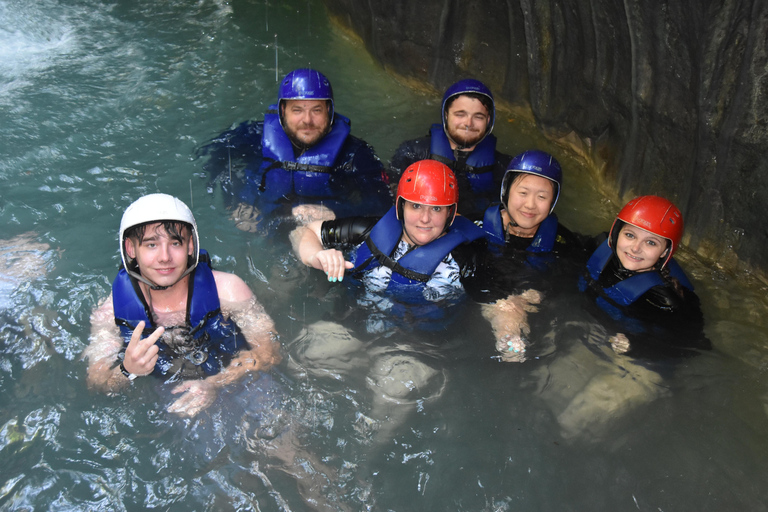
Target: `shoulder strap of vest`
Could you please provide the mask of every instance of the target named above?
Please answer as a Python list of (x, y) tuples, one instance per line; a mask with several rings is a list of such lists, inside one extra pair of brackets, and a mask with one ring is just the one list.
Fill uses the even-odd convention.
[(612, 250), (608, 244), (607, 238), (595, 251), (589, 259), (587, 263), (587, 270), (591, 278), (596, 281), (600, 275), (613, 254)]
[(199, 262), (189, 281), (189, 288), (187, 304), (187, 320), (191, 328), (192, 334), (204, 326), (207, 321), (220, 313), (220, 301), (218, 296), (218, 292), (210, 263), (210, 257), (206, 251), (201, 248)]
[(678, 280), (680, 284), (691, 291), (694, 291), (694, 286), (687, 276), (682, 268), (676, 261), (673, 256), (668, 262), (666, 266), (667, 266), (671, 276)]
[(506, 237), (501, 214), (501, 204), (495, 204), (486, 209), (483, 219), (483, 228), (489, 241), (498, 245), (502, 245), (506, 242)]
[[(142, 319), (147, 327), (152, 328), (153, 326), (152, 317), (150, 309), (139, 286), (138, 281), (130, 276), (124, 268), (121, 268), (112, 285), (113, 304), (115, 321), (116, 325), (133, 330)], [(130, 322), (135, 319), (135, 323)]]
[(479, 174), (487, 172), (492, 172), (495, 164), (495, 154), (496, 140), (495, 136), (489, 134), (472, 150), (465, 163), (461, 165), (457, 162), (450, 144), (442, 125), (434, 123), (430, 129), (430, 158), (445, 164), (455, 171), (462, 170), (474, 174)]
[(402, 234), (402, 225), (397, 218), (396, 209), (393, 205), (388, 211), (373, 227), (363, 243), (357, 249), (355, 253), (355, 267), (351, 272), (352, 275), (368, 270), (374, 261), (378, 261), (376, 254), (385, 254), (388, 256), (392, 254)]
[(558, 225), (558, 220), (555, 214), (553, 213), (546, 217), (539, 226), (531, 244), (527, 249), (528, 252), (541, 253), (551, 252), (554, 246), (557, 236)]

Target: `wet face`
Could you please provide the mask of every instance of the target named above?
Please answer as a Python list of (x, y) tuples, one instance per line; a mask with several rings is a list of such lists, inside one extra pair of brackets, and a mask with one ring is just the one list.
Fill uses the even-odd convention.
[(327, 132), (330, 125), (330, 115), (327, 100), (285, 100), (281, 106), (282, 120), (283, 127), (286, 133), (298, 147), (310, 147), (318, 142)]
[(172, 235), (167, 232), (162, 223), (154, 223), (146, 226), (142, 239), (132, 238), (125, 239), (125, 246), (126, 254), (138, 264), (141, 275), (159, 286), (170, 286), (176, 284), (188, 267), (188, 257), (194, 253), (194, 243), (189, 229), (185, 226), (180, 229), (178, 236)]
[(401, 239), (410, 245), (425, 245), (435, 240), (441, 236), (445, 229), (451, 209), (449, 206), (434, 206), (421, 204), (403, 200), (404, 203), (402, 212), (403, 216), (404, 232)]
[(616, 243), (616, 253), (622, 265), (628, 270), (639, 272), (651, 270), (667, 252), (668, 240), (643, 229), (625, 223), (619, 233)]
[(516, 225), (510, 228), (510, 232), (519, 236), (528, 237), (533, 237), (539, 226), (549, 215), (554, 196), (555, 186), (553, 182), (540, 176), (524, 173), (515, 178), (510, 185), (506, 209), (508, 216)]
[(477, 99), (462, 95), (454, 99), (448, 108), (446, 116), (446, 127), (453, 150), (455, 145), (454, 142), (470, 150), (482, 140), (486, 133), (490, 119), (489, 110)]

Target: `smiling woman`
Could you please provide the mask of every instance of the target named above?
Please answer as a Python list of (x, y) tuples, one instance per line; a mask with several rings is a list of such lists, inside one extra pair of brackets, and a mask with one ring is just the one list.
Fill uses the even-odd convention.
[(607, 315), (618, 334), (612, 337), (612, 346), (617, 353), (694, 355), (696, 349), (711, 349), (711, 343), (703, 334), (703, 316), (700, 309), (700, 302), (689, 279), (673, 257), (683, 236), (683, 221), (681, 213), (669, 200), (656, 196), (642, 196), (632, 200), (619, 212), (608, 236), (587, 261), (587, 272), (579, 285)]
[(651, 232), (625, 223), (619, 232), (616, 241), (616, 253), (622, 265), (628, 270), (638, 272), (649, 271), (655, 267), (657, 263), (669, 248), (669, 241)]

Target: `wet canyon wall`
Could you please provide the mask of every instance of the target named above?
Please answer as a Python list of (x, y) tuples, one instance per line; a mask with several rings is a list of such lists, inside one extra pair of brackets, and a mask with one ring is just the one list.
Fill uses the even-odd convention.
[(584, 156), (608, 191), (624, 201), (638, 194), (658, 194), (672, 199), (683, 211), (686, 221), (686, 245), (716, 260), (737, 256), (743, 262), (768, 272), (768, 227), (764, 218), (768, 199), (767, 117), (768, 107), (768, 3), (763, 0), (661, 0), (389, 0), (385, 1), (323, 0), (335, 21), (357, 34), (374, 57), (391, 72), (406, 79), (426, 83), (441, 91), (458, 79), (472, 77), (482, 79), (507, 106), (528, 114), (547, 137), (558, 141)]

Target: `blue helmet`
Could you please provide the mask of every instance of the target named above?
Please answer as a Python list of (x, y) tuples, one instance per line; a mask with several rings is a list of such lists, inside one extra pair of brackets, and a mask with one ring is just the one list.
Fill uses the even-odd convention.
[(442, 107), (443, 127), (447, 136), (448, 134), (446, 123), (447, 117), (447, 103), (457, 96), (471, 94), (481, 95), (487, 97), (490, 102), (489, 114), (490, 118), (484, 137), (491, 133), (495, 123), (495, 103), (492, 92), (483, 83), (478, 80), (472, 79), (465, 79), (457, 82), (450, 86), (446, 91), (443, 98)]
[(331, 84), (327, 77), (318, 71), (306, 68), (302, 68), (289, 72), (280, 83), (278, 95), (278, 109), (284, 100), (326, 100), (330, 102), (330, 107), (329, 111), (331, 124), (333, 123), (334, 109), (333, 93)]
[(510, 187), (515, 178), (521, 173), (536, 175), (547, 179), (555, 183), (556, 187), (553, 201), (550, 209), (550, 213), (553, 211), (558, 200), (562, 183), (562, 170), (560, 165), (556, 159), (551, 155), (543, 151), (535, 150), (528, 150), (514, 157), (508, 166), (502, 181), (500, 196), (502, 204), (506, 207)]

